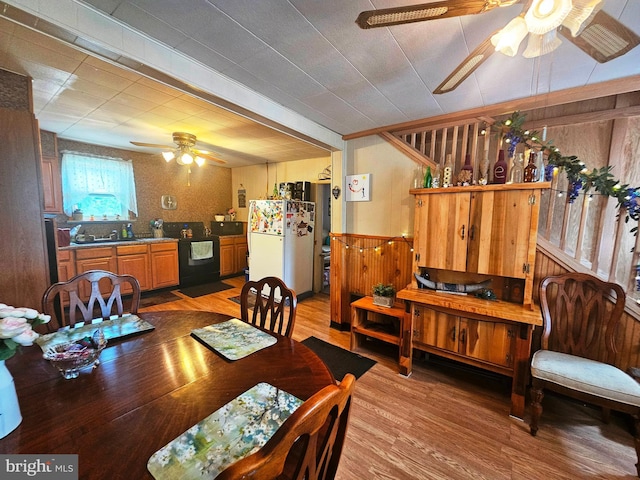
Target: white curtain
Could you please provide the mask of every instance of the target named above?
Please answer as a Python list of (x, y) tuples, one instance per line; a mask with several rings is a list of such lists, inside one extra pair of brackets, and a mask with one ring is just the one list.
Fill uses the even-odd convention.
[(112, 194), (123, 204), (123, 215), (126, 219), (128, 215), (127, 209), (137, 215), (137, 205), (135, 191), (135, 185), (132, 161), (109, 157), (100, 157), (72, 152), (63, 152), (61, 169), (64, 213), (71, 217), (75, 205), (79, 204), (82, 200), (90, 194)]

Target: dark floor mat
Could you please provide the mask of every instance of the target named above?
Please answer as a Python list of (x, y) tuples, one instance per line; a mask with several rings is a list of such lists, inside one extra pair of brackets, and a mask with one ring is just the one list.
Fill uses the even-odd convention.
[(182, 299), (171, 292), (167, 291), (167, 292), (152, 293), (145, 295), (144, 293), (140, 301), (140, 307), (147, 307), (174, 301)]
[(219, 282), (215, 282), (199, 285), (182, 288), (178, 291), (188, 296), (193, 298), (205, 295), (222, 291), (233, 288), (233, 286), (220, 281)]
[(341, 381), (346, 373), (352, 373), (357, 379), (378, 362), (336, 346), (312, 336), (307, 338), (301, 342), (316, 353), (324, 362), (332, 373), (336, 380)]

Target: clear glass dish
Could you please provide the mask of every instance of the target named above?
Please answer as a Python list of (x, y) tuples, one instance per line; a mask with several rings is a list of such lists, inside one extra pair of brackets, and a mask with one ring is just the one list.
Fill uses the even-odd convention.
[(107, 343), (102, 329), (97, 329), (91, 337), (87, 337), (73, 342), (63, 343), (52, 346), (43, 354), (43, 358), (51, 362), (60, 372), (65, 379), (77, 378), (81, 369), (89, 367), (96, 368), (99, 364), (99, 356), (101, 352), (105, 347)]

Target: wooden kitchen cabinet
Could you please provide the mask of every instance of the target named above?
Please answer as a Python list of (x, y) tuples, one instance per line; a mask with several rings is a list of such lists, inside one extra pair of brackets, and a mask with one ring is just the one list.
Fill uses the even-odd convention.
[[(138, 281), (140, 285), (141, 291), (152, 290), (150, 257), (149, 252), (149, 246), (146, 244), (136, 244), (132, 245), (116, 246), (117, 264), (117, 274), (128, 274), (134, 276)], [(132, 292), (132, 287), (128, 284), (123, 284), (121, 294), (127, 294)]]
[[(86, 248), (75, 250), (76, 264), (76, 275), (91, 270), (104, 270), (112, 272), (117, 272), (117, 264), (114, 247), (97, 247), (93, 248)], [(79, 294), (82, 299), (88, 299), (91, 293), (88, 285), (81, 284)], [(110, 290), (110, 281), (107, 279), (102, 279), (100, 285), (100, 291), (107, 294)]]
[(246, 256), (247, 250), (247, 240), (245, 236), (220, 236), (220, 276), (222, 277), (236, 275), (244, 270), (247, 266)]
[(63, 213), (60, 163), (57, 145), (57, 137), (56, 133), (40, 130), (41, 159), (41, 165), (43, 192), (43, 211), (46, 213)]
[(156, 289), (179, 285), (179, 277), (178, 256), (177, 243), (173, 242), (162, 242), (160, 243), (151, 243), (150, 248), (151, 278), (152, 289)]

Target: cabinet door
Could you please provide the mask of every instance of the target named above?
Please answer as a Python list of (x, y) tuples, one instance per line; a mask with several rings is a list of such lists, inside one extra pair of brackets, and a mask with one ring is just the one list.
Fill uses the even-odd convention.
[(174, 244), (171, 249), (165, 250), (154, 251), (155, 245), (151, 245), (151, 259), (152, 287), (153, 289), (179, 285), (178, 253), (177, 248)]
[[(76, 261), (76, 273), (79, 274), (91, 270), (104, 270), (116, 273), (117, 269), (116, 257), (101, 257), (99, 258), (93, 258), (81, 259)], [(81, 299), (87, 300), (90, 295), (90, 287), (88, 282), (83, 282), (80, 286), (79, 294)], [(99, 282), (101, 292), (107, 294), (111, 291), (111, 283), (108, 279), (104, 279)]]
[(438, 194), (417, 195), (416, 224), (418, 229), (415, 235), (417, 246), (417, 266), (458, 271), (466, 271), (467, 265), (467, 244), (470, 203), (470, 193), (440, 193)]
[(413, 341), (417, 343), (455, 352), (456, 353), (458, 342), (459, 317), (443, 313), (427, 308), (414, 306), (414, 324)]
[[(139, 282), (142, 291), (150, 290), (152, 287), (150, 276), (150, 270), (149, 254), (145, 253), (146, 254), (138, 254), (119, 256), (117, 258), (117, 268), (118, 274), (128, 274), (134, 276)], [(132, 288), (128, 283), (121, 286), (121, 294), (127, 294), (132, 292)]]
[(515, 350), (516, 327), (510, 324), (476, 320), (462, 318), (460, 324), (459, 349), (459, 353), (468, 357), (473, 358), (506, 367), (512, 368)]
[(44, 212), (51, 213), (62, 213), (62, 204), (61, 181), (58, 156), (42, 156), (41, 163), (44, 204)]
[(220, 244), (220, 276), (232, 275), (236, 271), (235, 266), (235, 248), (233, 244), (228, 245), (224, 245)]
[(534, 233), (538, 225), (532, 226), (532, 196), (535, 201), (535, 194), (530, 190), (506, 190), (502, 191), (473, 192), (472, 196), (468, 254), (468, 271), (485, 274), (517, 278), (525, 278), (530, 266), (529, 253), (532, 228)]
[(235, 273), (240, 272), (247, 268), (247, 243), (243, 241), (235, 244)]

